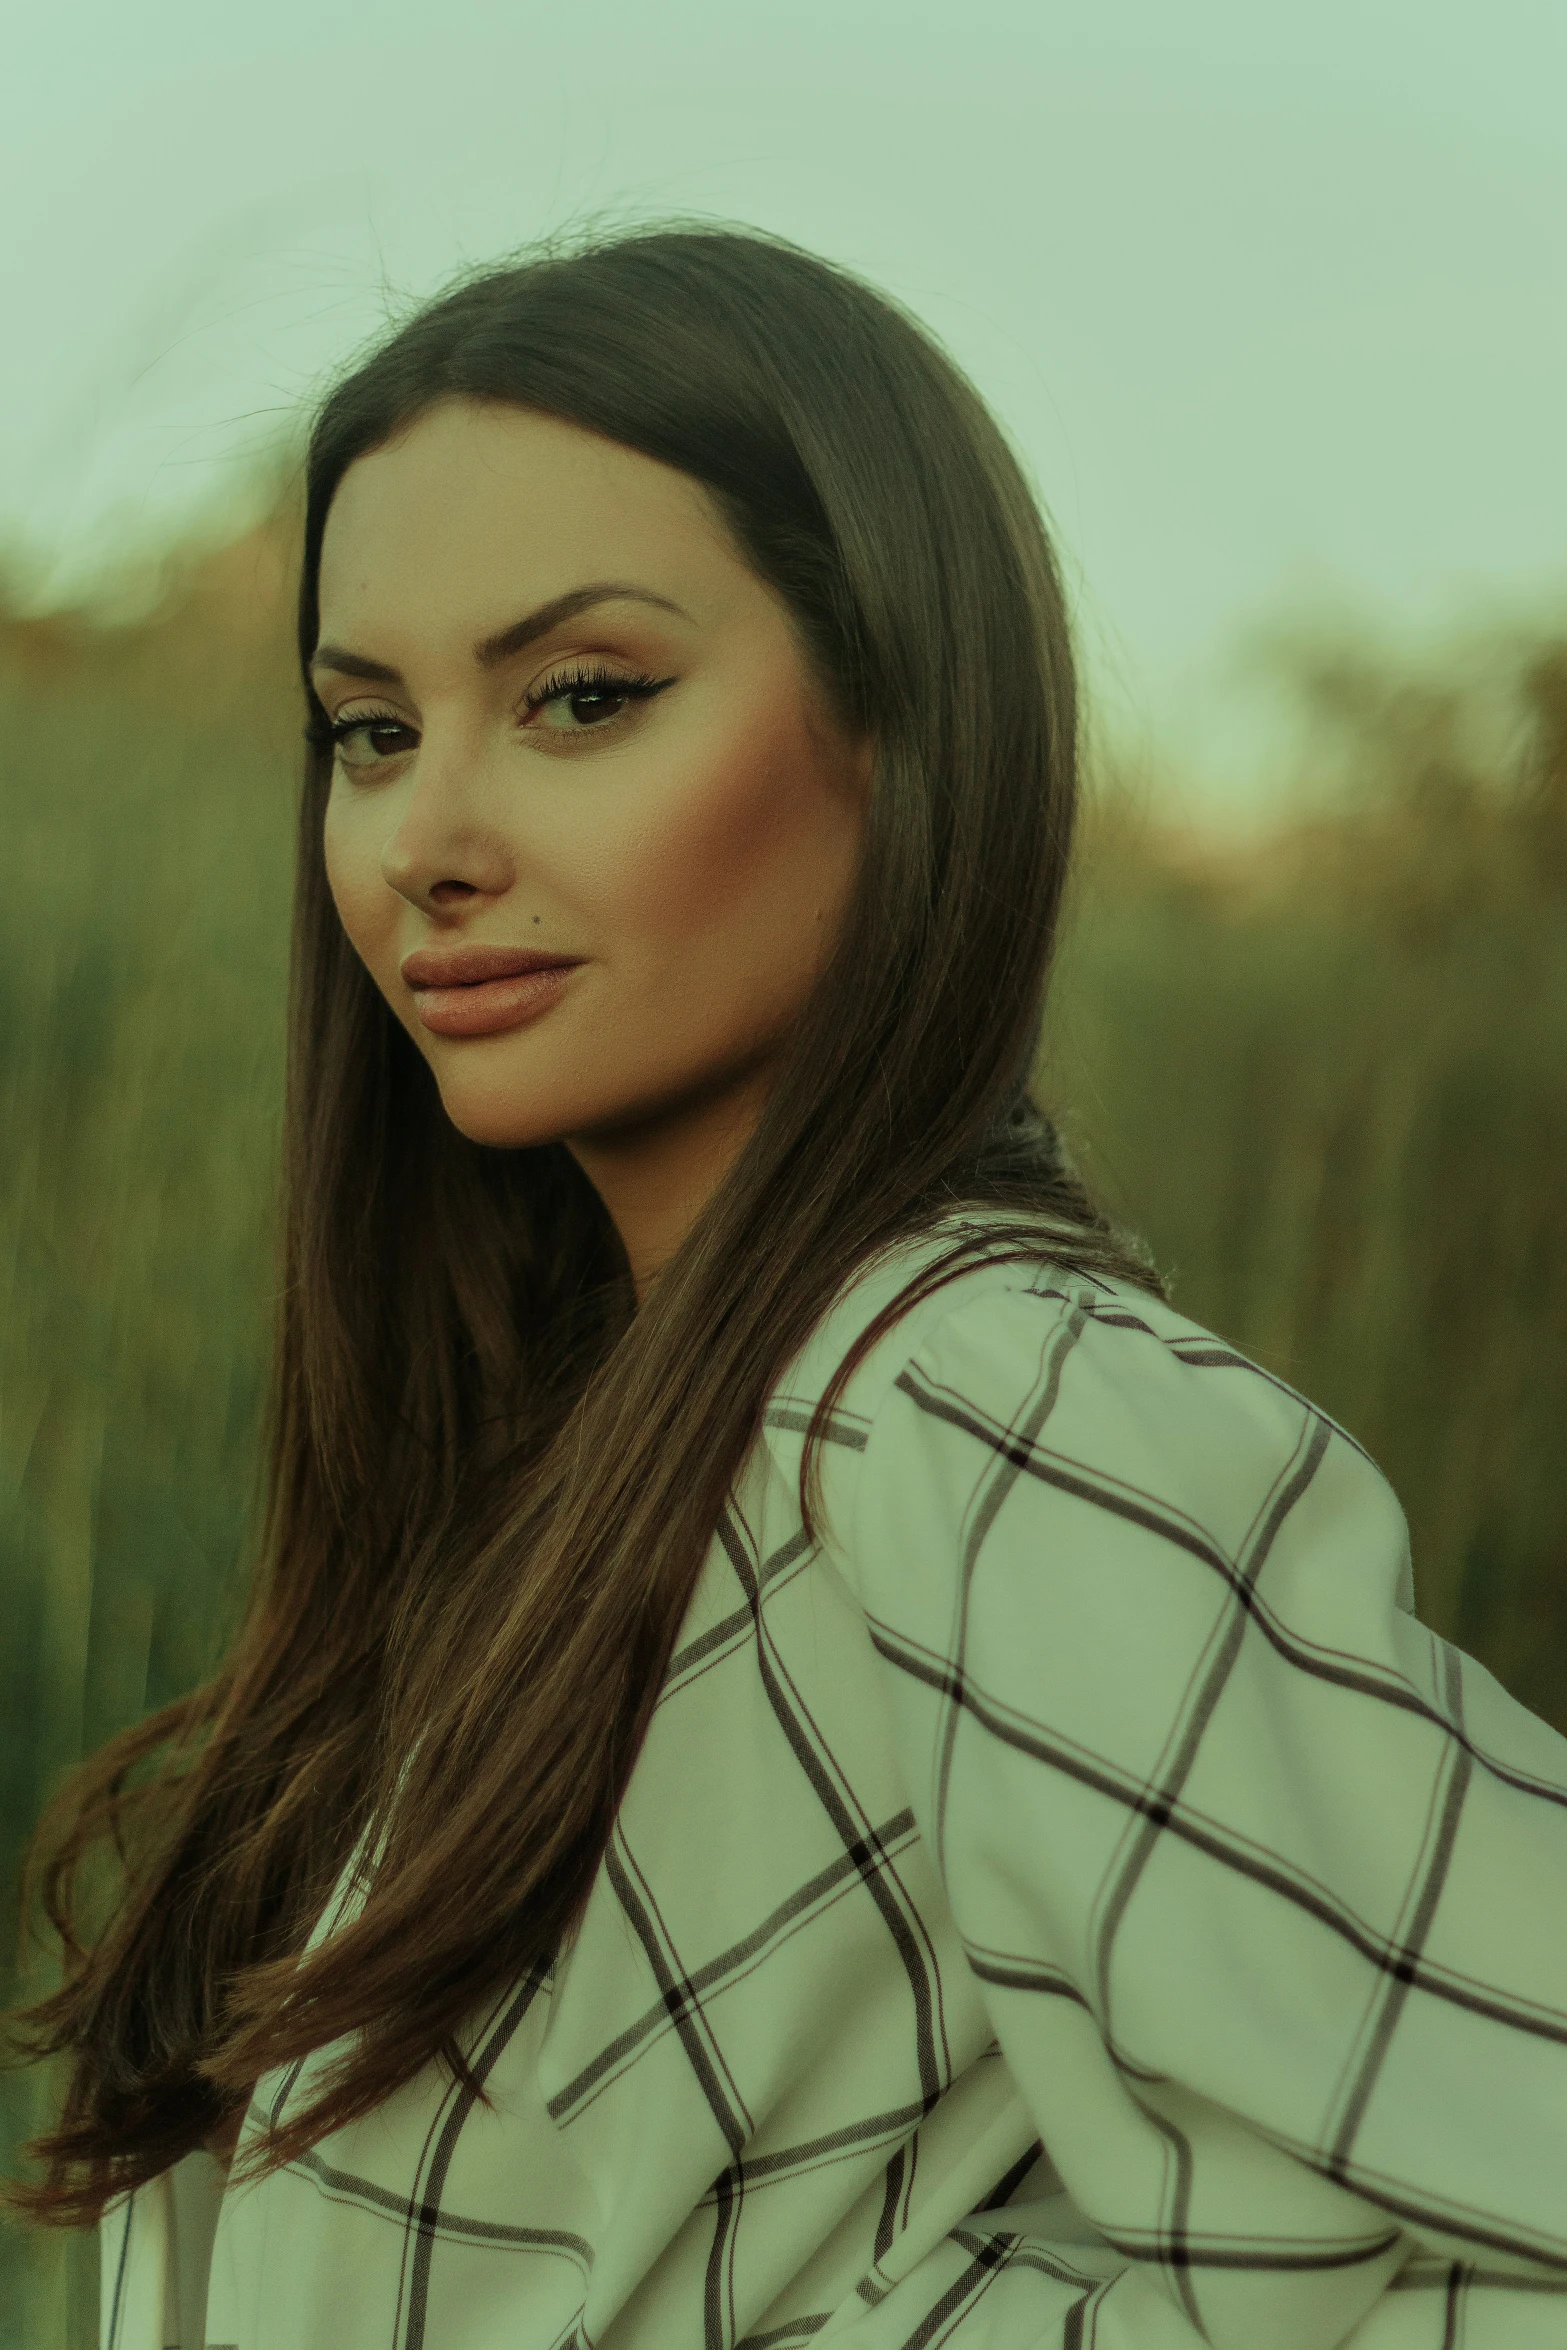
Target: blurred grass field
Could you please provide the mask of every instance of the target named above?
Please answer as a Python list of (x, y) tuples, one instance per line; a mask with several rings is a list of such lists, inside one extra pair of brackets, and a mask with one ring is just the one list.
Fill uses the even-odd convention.
[[(1087, 1172), (1173, 1276), (1175, 1301), (1312, 1395), (1364, 1442), (1390, 1475), (1412, 1522), (1419, 1611), (1564, 1731), (1567, 1724), (1567, 639), (1498, 639), (1409, 675), (1335, 646), (1298, 646), (1291, 660), (1314, 799), (1266, 840), (1230, 850), (1160, 824), (1127, 793), (1105, 789), (1087, 828), (1044, 1081)], [(9, 899), (0, 980), (0, 1827), (9, 1953), (18, 1855), (41, 1800), (71, 1761), (208, 1670), (231, 1619), (252, 1511), (253, 1441), (263, 1378), (299, 706), (288, 644), (293, 525), (287, 512), (184, 569), (153, 616), (119, 628), (0, 615), (0, 801)], [(97, 2339), (93, 2245), (0, 2233), (0, 2350), (83, 2350)], [(0, 2090), (5, 2150), (40, 2122), (46, 2082), (12, 2077)]]

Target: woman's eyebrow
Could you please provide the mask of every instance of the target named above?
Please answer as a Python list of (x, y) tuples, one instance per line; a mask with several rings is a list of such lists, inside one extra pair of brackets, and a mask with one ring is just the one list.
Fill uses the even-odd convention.
[[(494, 668), (557, 626), (589, 608), (611, 600), (633, 601), (651, 605), (690, 620), (690, 615), (670, 599), (630, 584), (599, 582), (579, 587), (551, 600), (474, 646), (474, 659), (481, 669)], [(328, 670), (343, 675), (392, 684), (404, 683), (400, 671), (340, 646), (319, 645), (310, 663), (311, 671)]]

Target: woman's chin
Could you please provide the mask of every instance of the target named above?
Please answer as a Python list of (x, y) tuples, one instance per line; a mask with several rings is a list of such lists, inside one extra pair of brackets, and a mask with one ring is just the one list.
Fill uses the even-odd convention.
[(486, 1098), (464, 1087), (441, 1087), (442, 1105), (451, 1124), (473, 1144), (496, 1149), (519, 1149), (539, 1147), (560, 1140), (564, 1131), (564, 1119), (552, 1119), (534, 1106), (523, 1112), (514, 1102)]

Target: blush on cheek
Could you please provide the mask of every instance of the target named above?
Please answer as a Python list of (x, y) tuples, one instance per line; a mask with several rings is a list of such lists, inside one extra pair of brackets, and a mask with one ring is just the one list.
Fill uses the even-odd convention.
[(629, 866), (659, 927), (693, 931), (727, 927), (729, 917), (780, 887), (792, 895), (820, 860), (823, 841), (832, 831), (832, 810), (816, 768), (817, 754), (795, 708), (786, 707), (752, 714), (751, 723), (705, 753), (698, 767), (686, 769), (679, 789), (669, 794), (661, 816), (640, 829)]

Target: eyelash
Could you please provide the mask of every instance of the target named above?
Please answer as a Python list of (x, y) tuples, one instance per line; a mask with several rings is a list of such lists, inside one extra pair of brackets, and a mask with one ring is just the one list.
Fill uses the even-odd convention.
[[(601, 662), (581, 659), (549, 673), (524, 700), (530, 716), (552, 701), (573, 693), (608, 690), (637, 701), (649, 699), (673, 681), (669, 678), (657, 679), (645, 673), (618, 671)], [(384, 726), (404, 728), (406, 723), (393, 712), (372, 709), (330, 722), (324, 727), (311, 729), (311, 739), (322, 749), (339, 749), (346, 740), (363, 729)]]

